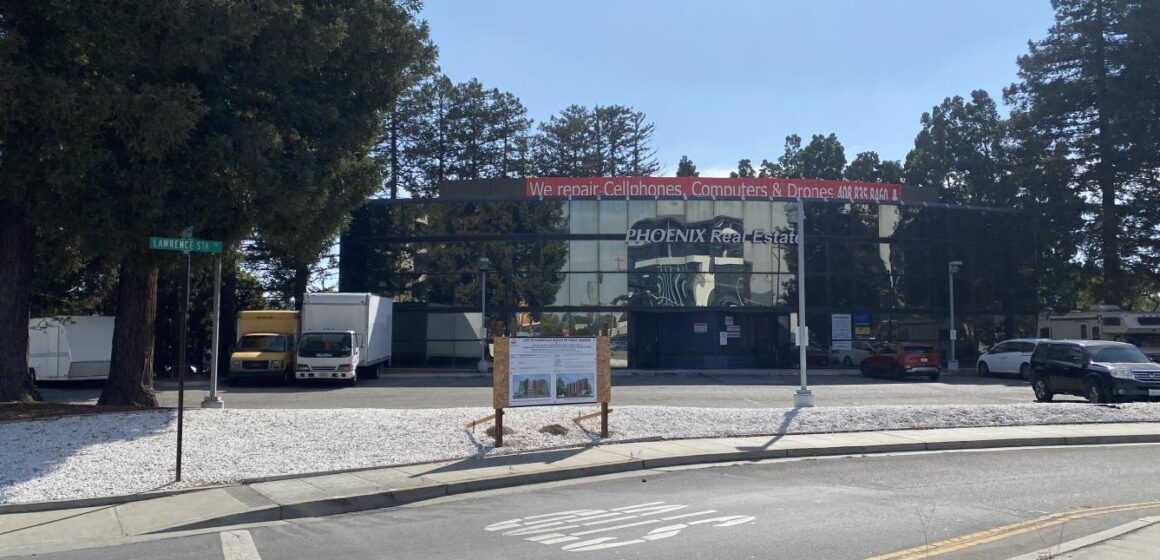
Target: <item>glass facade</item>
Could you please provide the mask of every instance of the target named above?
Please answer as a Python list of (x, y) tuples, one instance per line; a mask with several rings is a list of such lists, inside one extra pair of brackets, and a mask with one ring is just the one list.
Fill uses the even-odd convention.
[[(479, 316), (483, 287), (479, 258), (488, 257), (486, 323), (491, 334), (578, 336), (606, 333), (612, 337), (614, 366), (642, 368), (792, 367), (798, 354), (790, 345), (789, 325), (796, 315), (798, 286), (796, 228), (788, 220), (786, 202), (774, 200), (427, 200), (373, 201), (359, 210), (341, 242), (340, 290), (372, 291), (396, 300), (395, 362), (418, 365), (470, 364), (479, 359)], [(923, 341), (948, 350), (948, 262), (956, 259), (964, 263), (955, 279), (956, 327), (961, 336), (957, 354), (966, 361), (981, 347), (1008, 336), (1033, 335), (1035, 310), (1034, 223), (1030, 216), (1009, 211), (924, 204), (915, 206), (806, 200), (805, 292), (813, 358), (819, 364), (858, 339)]]

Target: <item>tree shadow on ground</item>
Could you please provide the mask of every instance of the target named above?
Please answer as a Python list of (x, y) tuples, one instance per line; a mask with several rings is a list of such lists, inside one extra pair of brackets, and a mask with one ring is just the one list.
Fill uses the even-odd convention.
[[(6, 451), (0, 455), (0, 504), (10, 502), (16, 494), (12, 491), (19, 484), (48, 476), (72, 457), (83, 454), (93, 446), (148, 437), (168, 431), (170, 425), (176, 421), (177, 411), (168, 409), (155, 409), (136, 412), (97, 414), (85, 414), (25, 421), (0, 422), (0, 448)], [(121, 464), (117, 469), (133, 469), (132, 464)], [(131, 458), (124, 459), (128, 463)]]

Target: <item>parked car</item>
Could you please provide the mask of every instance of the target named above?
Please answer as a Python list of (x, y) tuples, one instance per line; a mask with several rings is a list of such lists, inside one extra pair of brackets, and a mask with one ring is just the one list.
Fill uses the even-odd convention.
[(976, 367), (978, 375), (985, 376), (992, 373), (1017, 374), (1024, 380), (1029, 380), (1031, 371), (1030, 360), (1037, 344), (1044, 339), (1011, 339), (1001, 342), (979, 356)]
[[(811, 344), (806, 347), (806, 357), (808, 366), (823, 366), (828, 364), (831, 360), (831, 356), (830, 351), (823, 347)], [(800, 361), (800, 356), (798, 347), (791, 347), (791, 359), (794, 367), (799, 367)]]
[(837, 348), (831, 349), (831, 360), (846, 367), (853, 367), (860, 366), (862, 361), (866, 358), (876, 353), (877, 348), (874, 342), (870, 341), (853, 341), (850, 348), (841, 349)]
[(938, 355), (933, 346), (917, 343), (904, 342), (900, 343), (887, 343), (882, 346), (877, 353), (862, 360), (860, 369), (863, 376), (886, 374), (901, 378), (912, 375), (925, 375), (932, 381), (938, 380), (941, 375), (941, 363)]
[(1031, 384), (1038, 402), (1049, 402), (1058, 394), (1071, 394), (1084, 397), (1095, 404), (1120, 400), (1160, 398), (1160, 364), (1154, 363), (1138, 347), (1126, 343), (1092, 340), (1053, 340), (1040, 343), (1031, 358)]

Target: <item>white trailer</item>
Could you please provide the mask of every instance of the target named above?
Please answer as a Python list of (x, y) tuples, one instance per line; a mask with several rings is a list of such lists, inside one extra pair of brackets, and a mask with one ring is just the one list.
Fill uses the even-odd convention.
[(1126, 342), (1136, 346), (1153, 360), (1160, 360), (1160, 313), (1139, 312), (1123, 310), (1116, 306), (1108, 305), (1094, 306), (1086, 311), (1074, 311), (1059, 315), (1044, 315), (1039, 318), (1040, 338), (1062, 339), (1103, 340)]
[(305, 296), (301, 312), (302, 332), (298, 348), (296, 370), (296, 379), (340, 379), (356, 385), (360, 375), (376, 379), (382, 366), (390, 362), (392, 355), (392, 300), (371, 293), (313, 293)]
[(29, 321), (29, 366), (36, 381), (88, 380), (107, 379), (109, 373), (115, 317), (99, 316), (36, 317)]

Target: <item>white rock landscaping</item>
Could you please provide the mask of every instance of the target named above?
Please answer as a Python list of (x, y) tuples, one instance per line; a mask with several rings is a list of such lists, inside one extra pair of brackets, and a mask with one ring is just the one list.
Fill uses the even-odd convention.
[[(594, 405), (508, 409), (504, 425), (513, 430), (499, 450), (485, 433), (491, 422), (470, 430), (463, 425), (494, 412), (487, 408), (420, 409), (236, 410), (188, 410), (185, 417), (183, 483), (173, 484), (176, 441), (176, 410), (98, 414), (0, 423), (0, 504), (24, 503), (134, 494), (163, 489), (237, 482), (257, 478), (440, 461), (536, 450), (638, 440), (967, 427), (1123, 422), (1160, 422), (1160, 403), (1139, 403), (1102, 406), (1079, 403), (996, 405), (890, 406), (746, 409), (613, 406), (609, 440), (598, 439), (599, 418), (574, 423), (571, 418), (594, 411)], [(563, 436), (540, 432), (541, 428), (555, 423), (569, 430)]]

